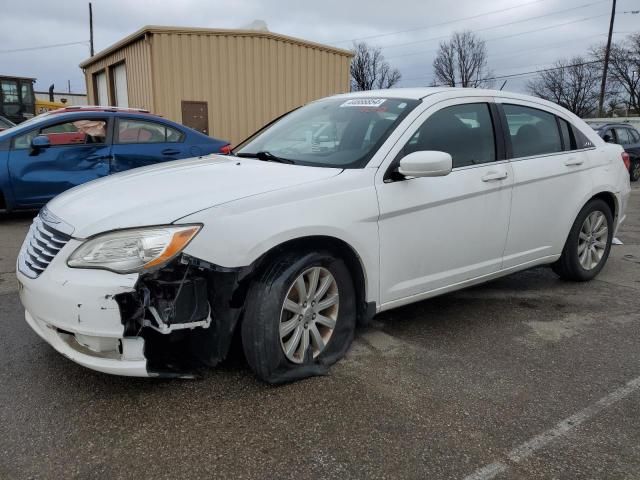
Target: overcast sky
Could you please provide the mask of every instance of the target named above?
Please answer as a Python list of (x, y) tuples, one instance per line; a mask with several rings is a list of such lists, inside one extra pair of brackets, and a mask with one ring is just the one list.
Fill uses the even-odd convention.
[[(400, 86), (428, 85), (433, 79), (431, 65), (439, 42), (453, 31), (467, 29), (474, 31), (487, 41), (490, 69), (497, 75), (506, 75), (544, 68), (559, 58), (584, 54), (589, 46), (606, 40), (611, 0), (350, 0), (327, 0), (311, 2), (298, 0), (93, 0), (95, 50), (99, 51), (145, 25), (164, 25), (221, 28), (237, 28), (262, 19), (271, 31), (346, 48), (350, 47), (355, 39), (365, 38), (372, 45), (380, 46), (389, 62), (400, 70), (403, 76)], [(76, 0), (54, 1), (0, 0), (0, 74), (37, 77), (36, 90), (45, 90), (54, 82), (58, 91), (66, 91), (68, 79), (74, 92), (85, 92), (84, 78), (78, 64), (89, 56), (88, 2)], [(614, 39), (622, 39), (628, 33), (640, 31), (640, 15), (623, 14), (624, 11), (640, 10), (640, 0), (618, 0)], [(508, 80), (505, 90), (523, 91), (529, 76)], [(84, 41), (84, 43), (43, 49), (30, 48)], [(12, 53), (15, 49), (30, 49)]]

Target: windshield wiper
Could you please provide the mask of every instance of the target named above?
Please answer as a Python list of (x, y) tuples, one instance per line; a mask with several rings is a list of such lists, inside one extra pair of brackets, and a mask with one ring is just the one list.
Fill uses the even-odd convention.
[(260, 151), (256, 153), (239, 153), (235, 156), (246, 158), (255, 158), (264, 161), (268, 161), (287, 164), (296, 164), (293, 160), (288, 159), (279, 157), (273, 154), (268, 151)]

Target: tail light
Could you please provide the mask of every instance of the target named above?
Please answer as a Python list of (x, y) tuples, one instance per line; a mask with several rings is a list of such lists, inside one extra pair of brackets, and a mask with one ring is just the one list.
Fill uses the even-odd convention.
[(624, 164), (627, 170), (629, 170), (631, 162), (630, 161), (630, 157), (628, 153), (626, 152), (622, 152), (621, 157)]
[(233, 147), (229, 144), (226, 145), (220, 148), (220, 153), (224, 155), (229, 155), (231, 152), (232, 148)]

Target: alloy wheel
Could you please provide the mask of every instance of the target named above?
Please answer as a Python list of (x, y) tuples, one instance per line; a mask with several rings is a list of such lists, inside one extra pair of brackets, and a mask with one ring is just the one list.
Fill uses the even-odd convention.
[(322, 267), (313, 267), (301, 273), (293, 282), (289, 288), (282, 307), (279, 328), (281, 347), (287, 359), (295, 363), (303, 363), (310, 347), (313, 359), (324, 350), (332, 335), (338, 318), (339, 300), (339, 294), (336, 280), (329, 270)]
[(581, 265), (585, 270), (591, 270), (597, 267), (602, 259), (606, 250), (608, 239), (608, 224), (607, 219), (603, 212), (597, 210), (592, 212), (585, 218), (579, 234), (578, 247), (578, 258)]

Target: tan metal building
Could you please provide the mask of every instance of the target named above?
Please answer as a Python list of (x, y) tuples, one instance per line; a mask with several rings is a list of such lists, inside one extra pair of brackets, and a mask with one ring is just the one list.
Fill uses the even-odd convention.
[(266, 31), (189, 28), (147, 26), (79, 64), (85, 74), (89, 104), (123, 106), (143, 108), (235, 144), (281, 114), (317, 98), (349, 91), (351, 52)]

